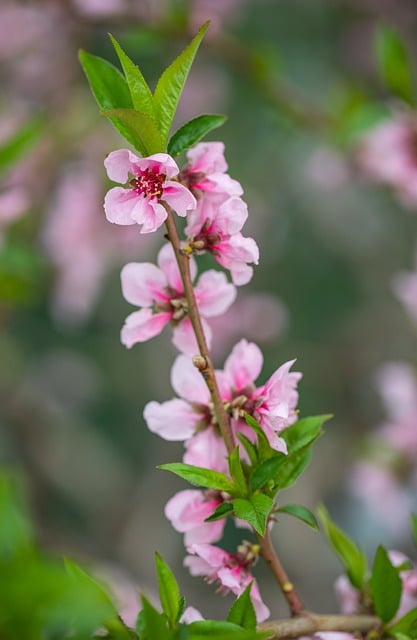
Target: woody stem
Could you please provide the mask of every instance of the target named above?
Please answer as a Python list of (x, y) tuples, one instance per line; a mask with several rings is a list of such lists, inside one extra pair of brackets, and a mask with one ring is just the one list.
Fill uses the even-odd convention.
[(187, 301), (188, 313), (196, 338), (202, 362), (198, 364), (198, 368), (202, 374), (209, 390), (211, 397), (217, 422), (229, 454), (234, 450), (234, 440), (230, 424), (230, 420), (221, 398), (207, 342), (201, 320), (200, 314), (194, 292), (190, 271), (190, 257), (184, 254), (182, 250), (172, 210), (165, 202), (161, 202), (167, 211), (168, 216), (165, 222), (167, 232), (167, 236), (173, 247), (181, 277), (185, 296)]

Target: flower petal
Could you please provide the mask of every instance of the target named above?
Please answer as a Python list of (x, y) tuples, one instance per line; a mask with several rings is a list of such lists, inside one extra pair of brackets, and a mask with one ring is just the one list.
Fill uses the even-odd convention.
[(135, 173), (134, 169), (135, 165), (140, 159), (139, 157), (127, 149), (120, 149), (110, 153), (106, 158), (104, 162), (104, 165), (107, 171), (108, 176), (110, 180), (124, 184), (128, 181), (129, 173), (133, 174)]
[(191, 403), (198, 404), (208, 405), (210, 399), (210, 395), (207, 387), (201, 375), (192, 362), (191, 358), (184, 355), (179, 355), (174, 362), (171, 371), (171, 384), (176, 393), (185, 400)]
[(165, 290), (167, 283), (164, 273), (155, 265), (151, 263), (129, 263), (123, 267), (121, 274), (121, 280), (122, 292), (125, 299), (132, 304), (143, 307), (148, 307), (152, 306), (154, 302), (162, 302), (169, 299)]
[(229, 378), (231, 386), (237, 391), (243, 390), (246, 387), (253, 384), (260, 374), (263, 366), (263, 356), (261, 351), (255, 343), (251, 343), (243, 339), (235, 345), (230, 355), (226, 360), (224, 368), (225, 372)]
[(179, 216), (184, 217), (192, 210), (196, 209), (197, 202), (193, 194), (183, 185), (172, 181), (169, 181), (164, 184), (162, 199), (168, 203), (175, 211)]
[(104, 206), (105, 214), (108, 221), (116, 224), (125, 225), (131, 225), (135, 223), (135, 221), (132, 217), (132, 213), (136, 207), (137, 201), (137, 197), (132, 189), (125, 189), (121, 187), (114, 187), (108, 191), (105, 197)]
[(172, 312), (156, 314), (153, 314), (151, 309), (145, 308), (131, 314), (126, 318), (125, 323), (121, 331), (121, 341), (125, 346), (129, 348), (138, 342), (144, 342), (159, 334), (170, 320), (172, 316)]
[(145, 407), (143, 415), (150, 431), (157, 434), (164, 439), (170, 441), (183, 441), (193, 436), (196, 426), (199, 421), (201, 416), (196, 412), (192, 408), (189, 404), (180, 399), (173, 399), (163, 403), (159, 403), (154, 401), (149, 402)]
[(195, 287), (195, 293), (199, 309), (202, 316), (209, 317), (220, 315), (226, 311), (234, 301), (237, 295), (236, 288), (232, 284), (228, 282), (225, 274), (214, 270), (210, 270), (203, 273), (200, 277), (198, 283)]

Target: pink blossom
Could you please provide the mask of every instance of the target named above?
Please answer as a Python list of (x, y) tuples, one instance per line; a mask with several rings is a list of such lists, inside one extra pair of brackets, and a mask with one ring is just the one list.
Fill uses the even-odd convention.
[(259, 264), (259, 250), (255, 241), (251, 238), (244, 237), (240, 231), (247, 218), (247, 207), (243, 200), (237, 196), (227, 197), (211, 194), (203, 197), (198, 203), (197, 209), (189, 217), (186, 232), (188, 236), (188, 245), (191, 250), (198, 253), (210, 252), (219, 264), (230, 271), (234, 284), (239, 285), (247, 284), (251, 279), (253, 271), (249, 264)]
[(188, 624), (191, 624), (192, 622), (204, 620), (203, 616), (202, 615), (199, 610), (198, 610), (194, 607), (190, 606), (185, 609), (183, 614), (180, 619), (180, 623), (181, 622)]
[(188, 165), (181, 171), (180, 178), (183, 183), (199, 197), (201, 192), (224, 194), (226, 196), (239, 196), (243, 194), (243, 190), (239, 182), (233, 179), (226, 173), (228, 166), (224, 157), (224, 144), (221, 142), (203, 142), (198, 144), (187, 152)]
[(417, 131), (417, 120), (407, 114), (400, 113), (378, 124), (365, 134), (360, 143), (358, 150), (358, 161), (360, 168), (364, 170), (368, 177), (378, 183), (382, 183), (392, 187), (405, 205), (415, 208), (417, 204), (417, 157), (415, 149), (415, 142)]
[(109, 154), (104, 163), (109, 177), (113, 181), (121, 183), (129, 183), (129, 188), (115, 187), (106, 194), (104, 206), (107, 219), (111, 222), (122, 225), (141, 224), (141, 233), (148, 233), (153, 232), (161, 226), (167, 217), (167, 212), (161, 201), (165, 201), (170, 206), (181, 216), (186, 216), (187, 211), (194, 209), (196, 205), (196, 200), (190, 191), (183, 185), (171, 179), (179, 173), (178, 167), (173, 159), (169, 155), (161, 153), (155, 154), (145, 158), (140, 158), (127, 149), (120, 149)]
[(221, 492), (210, 490), (205, 491), (195, 490), (184, 490), (174, 495), (168, 502), (165, 507), (165, 515), (170, 521), (175, 530), (181, 533), (185, 533), (184, 542), (186, 546), (195, 543), (208, 543), (215, 542), (221, 539), (225, 524), (225, 519), (219, 520), (212, 522), (205, 522), (205, 519), (212, 515), (216, 508), (224, 502)]
[(188, 567), (192, 576), (204, 576), (209, 583), (218, 582), (224, 593), (232, 592), (238, 597), (252, 581), (251, 596), (258, 622), (262, 622), (270, 616), (269, 610), (262, 601), (256, 581), (251, 574), (250, 569), (257, 557), (254, 547), (248, 543), (244, 543), (234, 555), (210, 544), (194, 544), (189, 546), (187, 550), (191, 554), (185, 558), (184, 565)]
[(396, 614), (397, 619), (401, 617), (417, 606), (417, 568), (413, 565), (405, 554), (395, 550), (391, 550), (389, 553), (390, 560), (395, 567), (399, 567), (402, 565), (410, 565), (410, 567), (400, 571), (399, 573), (402, 583), (402, 594), (400, 604)]
[(334, 587), (339, 604), (341, 613), (345, 615), (352, 615), (360, 611), (360, 593), (351, 583), (346, 575), (342, 575), (337, 578)]
[[(302, 374), (289, 372), (292, 362), (287, 362), (278, 369), (265, 384), (257, 389), (254, 383), (262, 370), (263, 356), (256, 344), (241, 340), (234, 348), (225, 363), (224, 370), (216, 372), (221, 397), (232, 420), (232, 428), (244, 433), (253, 440), (254, 433), (241, 418), (246, 412), (255, 417), (265, 431), (271, 446), (278, 451), (286, 453), (286, 445), (284, 440), (278, 436), (279, 432), (297, 419), (295, 409), (298, 398), (296, 386)], [(219, 434), (208, 390), (201, 376), (189, 359), (184, 356), (178, 356), (171, 371), (171, 384), (179, 397), (164, 403), (150, 402), (145, 407), (144, 416), (150, 430), (169, 440), (187, 440), (184, 462), (223, 471), (227, 467), (225, 446)]]
[[(158, 254), (158, 266), (151, 263), (129, 263), (122, 269), (121, 278), (123, 295), (127, 301), (142, 308), (128, 316), (121, 333), (121, 342), (129, 348), (136, 343), (145, 341), (159, 334), (170, 321), (174, 328), (173, 342), (180, 351), (193, 354), (198, 351), (195, 338), (188, 315), (186, 298), (179, 270), (171, 244), (165, 244)], [(223, 313), (235, 299), (236, 293), (234, 286), (228, 283), (224, 274), (211, 270), (202, 274), (194, 289), (198, 307), (203, 318), (214, 316)], [(192, 279), (196, 276), (196, 264), (191, 258), (190, 267)], [(207, 338), (211, 339), (208, 325), (204, 323)]]

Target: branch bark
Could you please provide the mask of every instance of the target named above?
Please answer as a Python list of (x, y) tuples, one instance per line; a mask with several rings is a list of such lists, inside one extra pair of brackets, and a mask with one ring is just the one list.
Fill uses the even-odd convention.
[(364, 615), (337, 615), (317, 614), (306, 612), (301, 615), (290, 619), (285, 619), (277, 621), (270, 621), (263, 623), (258, 626), (258, 630), (271, 632), (271, 636), (267, 640), (281, 640), (295, 638), (302, 636), (310, 636), (319, 631), (326, 631), (354, 633), (360, 632), (365, 633), (372, 631), (378, 632), (381, 631), (381, 622), (376, 616)]

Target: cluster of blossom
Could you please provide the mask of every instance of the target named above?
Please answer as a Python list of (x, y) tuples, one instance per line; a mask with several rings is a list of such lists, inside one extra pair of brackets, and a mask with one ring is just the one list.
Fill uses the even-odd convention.
[[(167, 219), (169, 207), (186, 220), (185, 231), (186, 239), (181, 246), (182, 254), (188, 256), (191, 278), (195, 280), (197, 271), (194, 254), (210, 253), (220, 265), (229, 271), (233, 283), (229, 282), (225, 273), (213, 270), (204, 272), (195, 284), (194, 293), (206, 336), (210, 342), (211, 332), (206, 319), (224, 313), (236, 298), (236, 286), (249, 282), (252, 275), (252, 264), (258, 262), (259, 254), (255, 241), (242, 235), (241, 230), (248, 216), (241, 185), (229, 176), (222, 142), (198, 143), (187, 155), (187, 163), (181, 171), (170, 156), (160, 153), (142, 159), (126, 149), (111, 152), (105, 162), (109, 178), (126, 186), (112, 188), (105, 197), (105, 210), (108, 221), (122, 225), (140, 225), (141, 234), (155, 232)], [(141, 308), (127, 317), (120, 339), (128, 347), (158, 335), (168, 323), (173, 326), (173, 343), (180, 352), (172, 367), (171, 382), (178, 397), (163, 403), (148, 402), (143, 414), (150, 430), (166, 440), (185, 441), (184, 463), (228, 473), (226, 446), (220, 433), (208, 388), (192, 359), (198, 350), (188, 311), (188, 302), (173, 246), (167, 242), (159, 252), (157, 263), (129, 263), (122, 269), (121, 277), (123, 294), (127, 301)], [(256, 417), (274, 450), (286, 453), (286, 443), (279, 433), (296, 420), (297, 386), (301, 374), (289, 371), (293, 362), (284, 363), (263, 385), (256, 386), (255, 382), (261, 372), (263, 361), (262, 353), (256, 344), (241, 339), (232, 350), (222, 370), (216, 373), (221, 399), (230, 418), (233, 434), (241, 433), (253, 441), (256, 435), (243, 419), (245, 413)], [(259, 622), (267, 618), (269, 613), (250, 570), (259, 555), (259, 546), (244, 541), (233, 555), (212, 544), (222, 538), (225, 521), (204, 522), (219, 505), (231, 499), (221, 491), (186, 490), (179, 493), (168, 502), (165, 512), (175, 529), (185, 534), (186, 564), (192, 574), (205, 576), (208, 581), (220, 583), (222, 590), (239, 595), (252, 582), (251, 596)], [(248, 526), (237, 521), (237, 526)]]
[(375, 446), (372, 447), (373, 457), (361, 460), (353, 468), (350, 480), (350, 484), (355, 494), (362, 500), (396, 533), (406, 530), (410, 510), (416, 509), (415, 494), (417, 483), (417, 433), (416, 426), (417, 404), (417, 377), (413, 367), (405, 363), (388, 363), (381, 368), (377, 376), (377, 386), (388, 414), (388, 420), (378, 428), (375, 434)]

